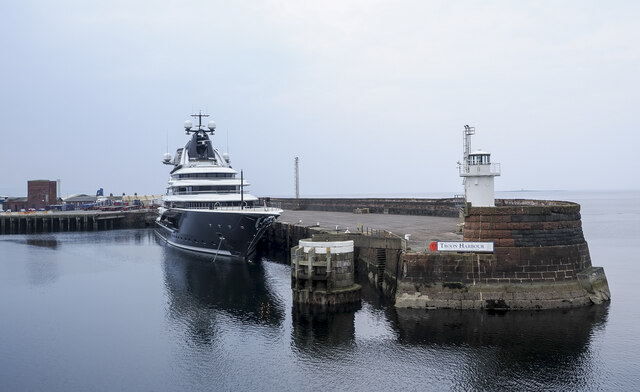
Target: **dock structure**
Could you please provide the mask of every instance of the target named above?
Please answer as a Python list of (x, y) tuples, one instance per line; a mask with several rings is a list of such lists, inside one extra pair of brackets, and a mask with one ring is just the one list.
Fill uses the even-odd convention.
[(48, 211), (0, 213), (0, 234), (27, 234), (57, 232), (92, 231), (125, 228), (137, 228), (150, 227), (156, 216), (155, 210), (109, 211), (77, 211), (55, 212)]
[[(473, 207), (468, 204), (463, 211), (463, 234), (456, 234), (455, 229), (459, 219), (434, 216), (418, 216), (285, 210), (280, 219), (265, 235), (266, 247), (289, 249), (301, 239), (308, 238), (316, 242), (353, 241), (356, 269), (400, 308), (509, 309), (539, 309), (579, 307), (603, 303), (611, 298), (604, 269), (592, 265), (587, 244), (582, 232), (580, 207), (577, 203), (534, 200), (496, 200), (494, 207)], [(432, 250), (427, 244), (433, 241), (440, 242), (457, 241), (463, 243), (478, 241), (492, 243), (492, 250), (487, 253)]]
[(351, 304), (359, 304), (361, 286), (354, 282), (354, 244), (353, 240), (331, 242), (323, 241), (313, 241), (309, 239), (299, 241), (299, 245), (291, 249), (291, 272), (293, 296), (293, 302), (297, 305), (327, 308), (334, 308)]

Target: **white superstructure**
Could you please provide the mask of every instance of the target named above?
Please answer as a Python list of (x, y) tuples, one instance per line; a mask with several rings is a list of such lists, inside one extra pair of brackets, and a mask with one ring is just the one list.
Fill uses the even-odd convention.
[(209, 117), (202, 113), (193, 116), (199, 118), (199, 125), (194, 127), (191, 121), (186, 121), (184, 126), (187, 134), (193, 134), (192, 138), (184, 148), (178, 149), (173, 160), (168, 152), (164, 156), (163, 163), (175, 166), (171, 172), (163, 205), (165, 208), (179, 207), (187, 209), (196, 209), (200, 208), (215, 209), (219, 207), (237, 207), (241, 209), (253, 204), (258, 198), (243, 191), (250, 185), (242, 176), (238, 177), (238, 172), (231, 167), (228, 153), (220, 154), (212, 145), (206, 133), (213, 134), (217, 125), (211, 120), (206, 128), (202, 124), (202, 117)]
[(465, 189), (465, 201), (475, 207), (491, 207), (495, 206), (494, 178), (500, 175), (500, 164), (491, 162), (490, 153), (480, 150), (470, 153), (471, 139), (471, 135), (475, 134), (475, 128), (465, 125), (464, 136), (464, 151), (463, 162), (459, 164), (459, 173), (462, 178)]
[(268, 207), (265, 202), (259, 202), (259, 198), (244, 192), (249, 183), (244, 180), (243, 171), (239, 173), (231, 167), (228, 154), (221, 154), (213, 147), (208, 134), (213, 135), (216, 127), (212, 120), (206, 127), (202, 125), (202, 118), (208, 116), (201, 113), (194, 115), (198, 120), (198, 125), (194, 127), (191, 121), (186, 121), (184, 127), (190, 138), (184, 148), (178, 149), (173, 159), (169, 153), (164, 154), (163, 163), (173, 165), (155, 230), (170, 244), (185, 249), (203, 252), (244, 257), (250, 256), (255, 250), (258, 241), (266, 229), (283, 211), (279, 208)]

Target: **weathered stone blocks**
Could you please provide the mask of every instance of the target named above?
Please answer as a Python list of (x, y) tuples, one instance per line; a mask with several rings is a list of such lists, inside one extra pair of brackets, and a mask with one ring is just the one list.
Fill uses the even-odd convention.
[(589, 294), (591, 301), (597, 304), (601, 303), (610, 299), (610, 292), (603, 268), (599, 267), (591, 267), (577, 274), (577, 278), (581, 285)]

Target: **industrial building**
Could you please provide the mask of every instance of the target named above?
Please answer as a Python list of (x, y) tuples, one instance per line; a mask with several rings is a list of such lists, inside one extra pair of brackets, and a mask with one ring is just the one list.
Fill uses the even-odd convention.
[(27, 183), (27, 197), (8, 197), (4, 200), (2, 208), (6, 210), (18, 211), (22, 210), (46, 208), (48, 206), (54, 204), (58, 204), (57, 185), (57, 181), (41, 180), (29, 180)]

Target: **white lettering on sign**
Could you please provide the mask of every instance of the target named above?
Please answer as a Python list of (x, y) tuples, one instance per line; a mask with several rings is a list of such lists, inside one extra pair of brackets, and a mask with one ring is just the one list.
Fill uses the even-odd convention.
[(466, 252), (494, 252), (494, 242), (437, 242), (437, 251), (443, 251)]

